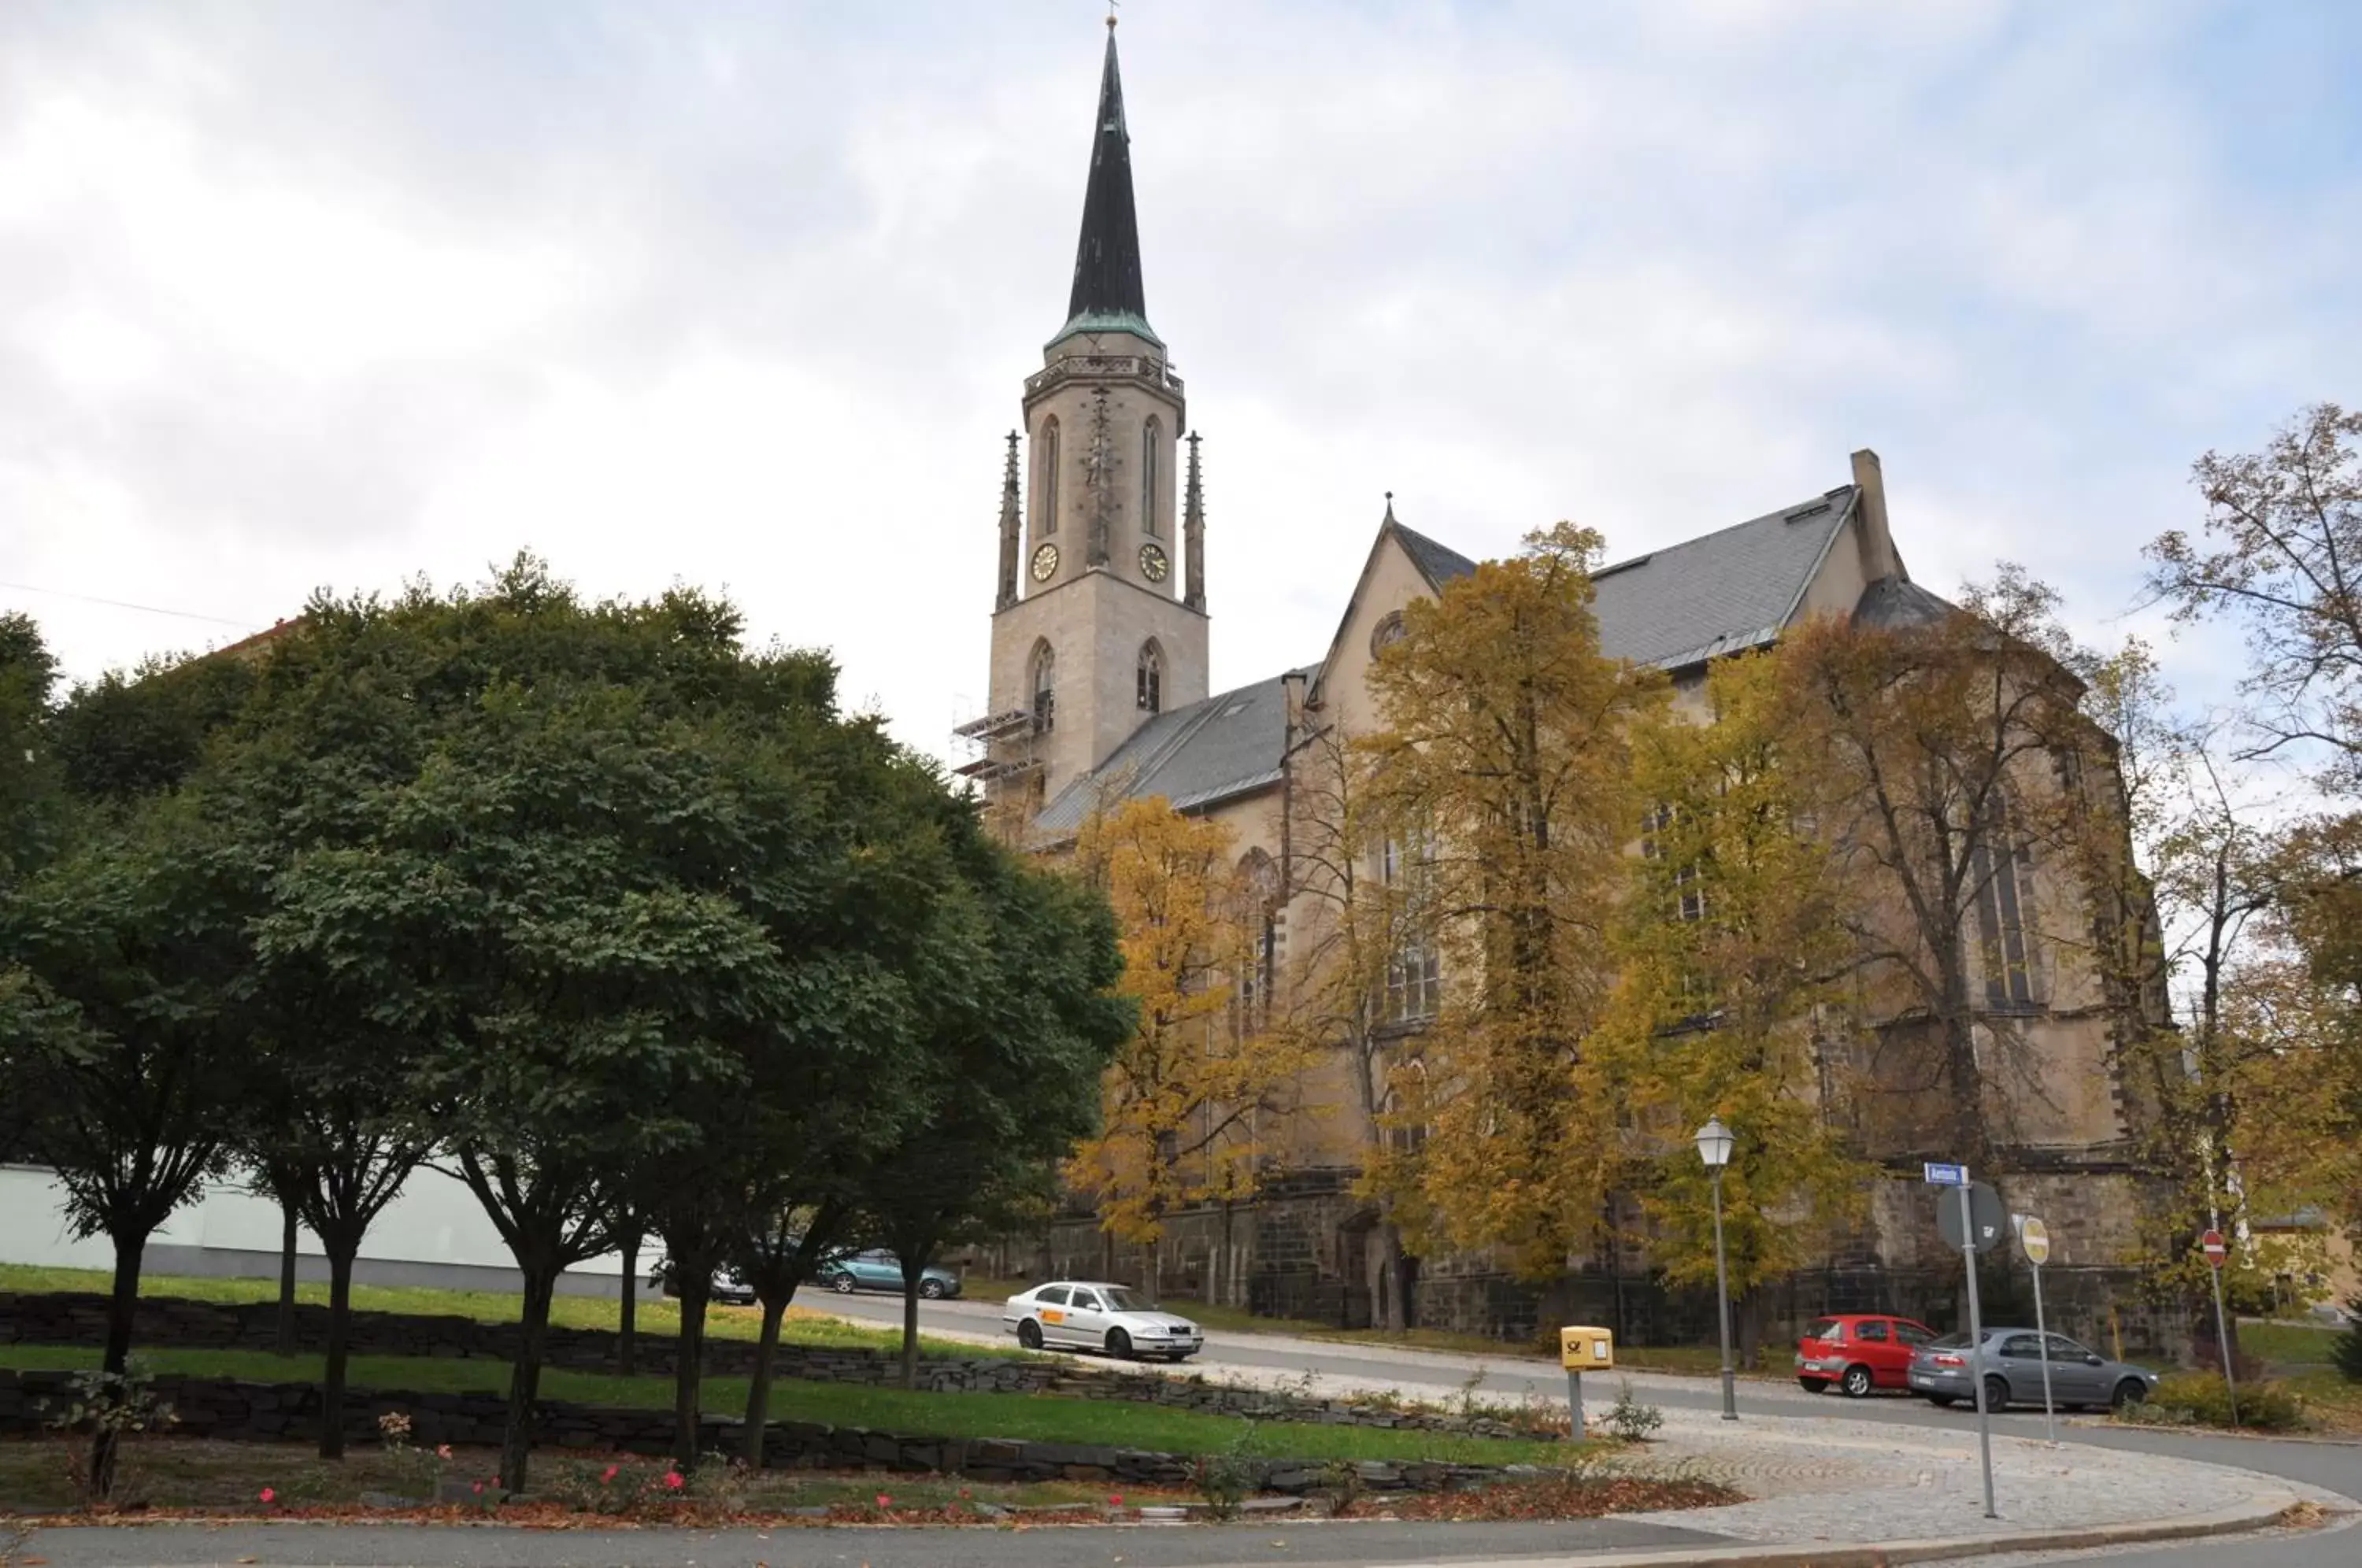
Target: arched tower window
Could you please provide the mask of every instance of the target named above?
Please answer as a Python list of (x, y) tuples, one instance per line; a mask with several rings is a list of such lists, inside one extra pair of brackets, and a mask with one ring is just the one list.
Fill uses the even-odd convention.
[(1142, 533), (1151, 538), (1161, 535), (1158, 503), (1160, 473), (1161, 422), (1152, 414), (1145, 423), (1142, 438), (1141, 519)]
[(1163, 656), (1157, 644), (1152, 640), (1142, 646), (1138, 656), (1136, 670), (1136, 698), (1138, 710), (1153, 715), (1161, 712)]
[(1032, 661), (1032, 722), (1035, 734), (1047, 734), (1054, 729), (1054, 653), (1046, 641), (1038, 647)]
[(1236, 1036), (1243, 1041), (1260, 1032), (1270, 1021), (1275, 976), (1280, 915), (1280, 881), (1278, 867), (1268, 853), (1257, 846), (1242, 856), (1238, 869), (1243, 904), (1245, 943), (1236, 963), (1232, 1022)]
[(1059, 425), (1054, 415), (1045, 419), (1036, 441), (1039, 466), (1034, 487), (1037, 499), (1036, 536), (1054, 535), (1057, 528), (1060, 456)]

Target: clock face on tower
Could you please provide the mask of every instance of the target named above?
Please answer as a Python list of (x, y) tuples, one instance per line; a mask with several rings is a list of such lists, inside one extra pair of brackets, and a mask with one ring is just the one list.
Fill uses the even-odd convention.
[(1139, 555), (1140, 568), (1144, 576), (1153, 582), (1163, 582), (1169, 569), (1167, 558), (1163, 548), (1153, 542), (1142, 546)]
[(1031, 563), (1031, 575), (1036, 582), (1045, 582), (1056, 572), (1059, 560), (1059, 553), (1055, 544), (1044, 543), (1032, 553)]

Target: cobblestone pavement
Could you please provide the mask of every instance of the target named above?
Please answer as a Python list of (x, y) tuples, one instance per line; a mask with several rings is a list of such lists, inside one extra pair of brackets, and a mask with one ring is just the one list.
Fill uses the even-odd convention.
[(2345, 1497), (2261, 1474), (2169, 1457), (2004, 1437), (1992, 1440), (1998, 1519), (1986, 1519), (1974, 1428), (1958, 1432), (1838, 1419), (1756, 1417), (1729, 1424), (1708, 1413), (1673, 1410), (1646, 1462), (1652, 1468), (1677, 1467), (1728, 1481), (1756, 1500), (1723, 1508), (1667, 1511), (1637, 1517), (1653, 1522), (1716, 1531), (1752, 1542), (1786, 1544), (1975, 1535), (2168, 1519), (2209, 1514), (2266, 1496), (2296, 1496), (2332, 1508), (2351, 1508)]

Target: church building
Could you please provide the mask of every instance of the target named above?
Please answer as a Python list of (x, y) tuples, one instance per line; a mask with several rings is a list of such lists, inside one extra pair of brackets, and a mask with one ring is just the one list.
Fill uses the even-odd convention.
[[(1330, 725), (1359, 734), (1378, 727), (1365, 678), (1407, 604), (1475, 569), (1470, 558), (1385, 513), (1363, 559), (1340, 563), (1337, 623), (1305, 630), (1309, 663), (1223, 692), (1209, 691), (1208, 543), (1198, 437), (1188, 425), (1184, 384), (1148, 315), (1117, 45), (1109, 30), (1067, 316), (1022, 388), (1022, 435), (1010, 435), (999, 516), (988, 712), (958, 733), (978, 754), (964, 769), (1032, 845), (1055, 850), (1097, 810), (1122, 798), (1162, 797), (1178, 811), (1220, 819), (1268, 892), (1262, 985), (1285, 976), (1289, 913), (1286, 803), (1291, 770), (1308, 735)], [(1642, 1335), (1697, 1331), (1688, 1309), (1651, 1293), (1637, 1257), (1615, 1258), (1548, 1291), (1510, 1280), (1482, 1259), (1429, 1261), (1412, 1303), (1410, 1276), (1379, 1266), (1371, 1207), (1353, 1196), (1357, 1154), (1382, 1133), (1348, 1102), (1319, 1119), (1247, 1220), (1180, 1215), (1172, 1222), (1158, 1275), (1175, 1295), (1212, 1290), (1256, 1310), (1360, 1325), (1378, 1319), (1518, 1335), (1569, 1311)], [(1832, 466), (1829, 487), (1597, 570), (1595, 610), (1605, 653), (1668, 672), (1679, 690), (1717, 657), (1765, 646), (1810, 617), (1910, 624), (1950, 610), (1911, 580), (1892, 529), (1879, 457), (1864, 449)], [(2070, 1175), (2126, 1174), (2127, 1126), (2107, 1056), (2107, 1026), (2066, 1010), (2033, 1021), (2050, 1086), (2027, 1116), (2027, 1136)], [(1876, 1234), (1791, 1301), (1793, 1311), (1894, 1310), (1897, 1271), (1945, 1267), (1911, 1190), (1880, 1196)], [(1094, 1222), (1080, 1216), (1060, 1225), (1031, 1266), (1096, 1277), (1109, 1262)], [(1406, 1031), (1434, 1012), (1441, 988), (1429, 955), (1389, 977), (1387, 1012)], [(2108, 1231), (2121, 1237), (2131, 1200), (2122, 1178), (2110, 1189)], [(2047, 994), (2069, 997), (2077, 982), (2061, 976)]]

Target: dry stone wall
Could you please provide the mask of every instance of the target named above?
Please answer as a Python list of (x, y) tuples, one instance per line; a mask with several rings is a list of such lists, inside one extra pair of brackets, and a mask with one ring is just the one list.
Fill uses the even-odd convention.
[[(778, 1468), (868, 1468), (955, 1474), (987, 1481), (1109, 1481), (1171, 1486), (1189, 1485), (1194, 1460), (1188, 1456), (1096, 1445), (994, 1439), (948, 1439), (807, 1422), (778, 1421), (766, 1426), (766, 1459)], [(150, 1391), (176, 1413), (175, 1435), (233, 1441), (314, 1441), (318, 1434), (322, 1408), (316, 1386), (159, 1376)], [(507, 1404), (500, 1395), (359, 1391), (348, 1397), (344, 1422), (348, 1441), (358, 1447), (377, 1441), (379, 1416), (398, 1411), (408, 1417), (414, 1443), (495, 1449), (502, 1439)], [(542, 1402), (535, 1407), (543, 1452), (668, 1453), (674, 1429), (670, 1411)], [(0, 1371), (0, 1436), (38, 1434), (72, 1401), (72, 1373)], [(1362, 1482), (1372, 1489), (1435, 1491), (1468, 1486), (1533, 1473), (1532, 1467), (1363, 1461)], [(1326, 1462), (1270, 1457), (1253, 1462), (1260, 1490), (1297, 1494), (1327, 1483)], [(739, 1453), (743, 1423), (709, 1415), (701, 1425), (700, 1451)]]

